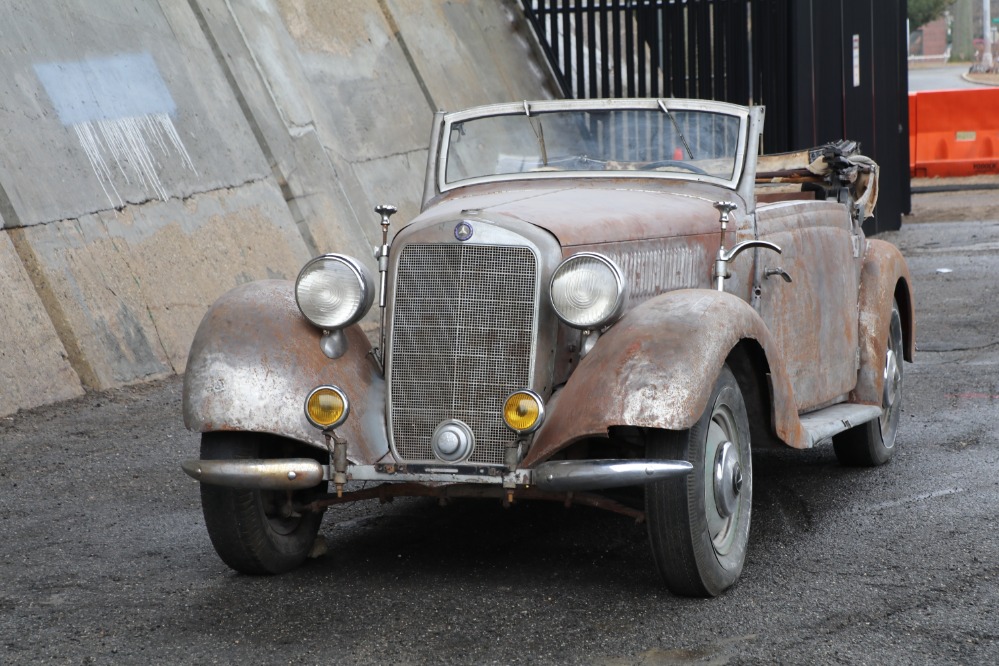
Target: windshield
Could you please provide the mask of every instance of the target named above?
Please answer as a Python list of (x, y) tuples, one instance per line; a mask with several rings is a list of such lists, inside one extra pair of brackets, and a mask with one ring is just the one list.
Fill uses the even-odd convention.
[(666, 108), (650, 100), (644, 109), (626, 108), (534, 110), (528, 115), (523, 107), (504, 105), (506, 113), (456, 119), (448, 123), (443, 184), (517, 174), (542, 174), (554, 172), (612, 172), (614, 176), (626, 172), (665, 173), (690, 177), (707, 176), (733, 182), (737, 175), (744, 115), (702, 109)]

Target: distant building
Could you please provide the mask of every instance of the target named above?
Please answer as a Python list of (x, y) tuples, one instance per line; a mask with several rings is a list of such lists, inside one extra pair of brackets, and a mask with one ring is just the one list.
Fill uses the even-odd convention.
[(947, 36), (948, 17), (944, 15), (912, 32), (910, 36), (909, 49), (909, 55), (911, 59), (920, 60), (946, 60), (949, 56), (949, 48)]

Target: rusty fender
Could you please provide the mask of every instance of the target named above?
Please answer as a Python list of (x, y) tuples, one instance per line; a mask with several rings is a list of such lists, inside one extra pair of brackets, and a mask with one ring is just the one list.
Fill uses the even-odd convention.
[(884, 361), (887, 348), (887, 335), (893, 297), (897, 300), (901, 317), (903, 337), (903, 356), (906, 361), (913, 362), (915, 347), (915, 319), (914, 302), (911, 287), (912, 281), (905, 259), (895, 246), (885, 241), (872, 239), (868, 241), (860, 282), (859, 309), (859, 325), (860, 367), (857, 384), (849, 398), (849, 402), (876, 405), (881, 405), (884, 379)]
[(624, 425), (677, 430), (690, 428), (704, 411), (718, 375), (730, 351), (744, 338), (755, 339), (763, 350), (770, 368), (773, 396), (775, 434), (787, 444), (802, 449), (810, 444), (797, 416), (791, 385), (775, 343), (760, 316), (742, 299), (727, 293), (704, 289), (674, 291), (653, 298), (636, 307), (601, 337), (592, 351), (580, 363), (563, 388), (553, 396), (544, 425), (540, 429), (523, 465), (528, 467), (546, 459), (579, 438), (607, 435), (608, 427)]
[(350, 403), (350, 417), (336, 432), (348, 441), (350, 460), (360, 464), (372, 464), (388, 452), (384, 413), (385, 383), (370, 353), (370, 343), (357, 325), (344, 330), (349, 346), (346, 354), (332, 361), (320, 351), (321, 332), (305, 320), (295, 304), (292, 281), (268, 280), (244, 284), (223, 295), (212, 305), (199, 327), (192, 344), (184, 380), (183, 407), (185, 425), (192, 431), (248, 431), (272, 433), (326, 449), (323, 433), (309, 423), (304, 414), (304, 402), (311, 389), (329, 383), (344, 389)]

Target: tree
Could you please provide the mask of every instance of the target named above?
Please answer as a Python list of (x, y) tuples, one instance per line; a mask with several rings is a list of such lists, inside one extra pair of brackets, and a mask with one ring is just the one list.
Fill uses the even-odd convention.
[(954, 0), (908, 0), (908, 6), (907, 15), (912, 29), (918, 28), (938, 18), (948, 7), (954, 3)]

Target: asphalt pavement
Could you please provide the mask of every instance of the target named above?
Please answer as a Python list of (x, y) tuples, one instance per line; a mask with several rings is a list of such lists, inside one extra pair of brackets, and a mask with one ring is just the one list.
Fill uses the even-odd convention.
[(917, 363), (905, 366), (905, 396), (897, 457), (881, 469), (840, 468), (831, 448), (755, 453), (754, 510), (748, 560), (740, 583), (716, 600), (674, 598), (660, 587), (643, 528), (627, 518), (586, 508), (470, 500), (442, 507), (432, 500), (368, 502), (331, 510), (322, 529), (330, 552), (294, 572), (279, 577), (248, 577), (228, 571), (211, 548), (201, 516), (197, 484), (180, 472), (179, 461), (197, 455), (199, 437), (182, 429), (179, 378), (93, 395), (0, 419), (0, 664), (45, 663), (646, 664), (999, 664), (999, 544), (995, 516), (999, 500), (999, 310), (999, 221), (961, 216), (961, 194), (916, 195), (915, 210), (932, 199), (951, 221), (907, 221), (902, 230), (883, 236), (902, 247), (914, 275), (917, 310)]
[(909, 92), (914, 92), (936, 90), (964, 89), (981, 87), (981, 85), (965, 79), (963, 75), (968, 73), (970, 66), (967, 62), (959, 64), (925, 65), (908, 68), (908, 82)]

